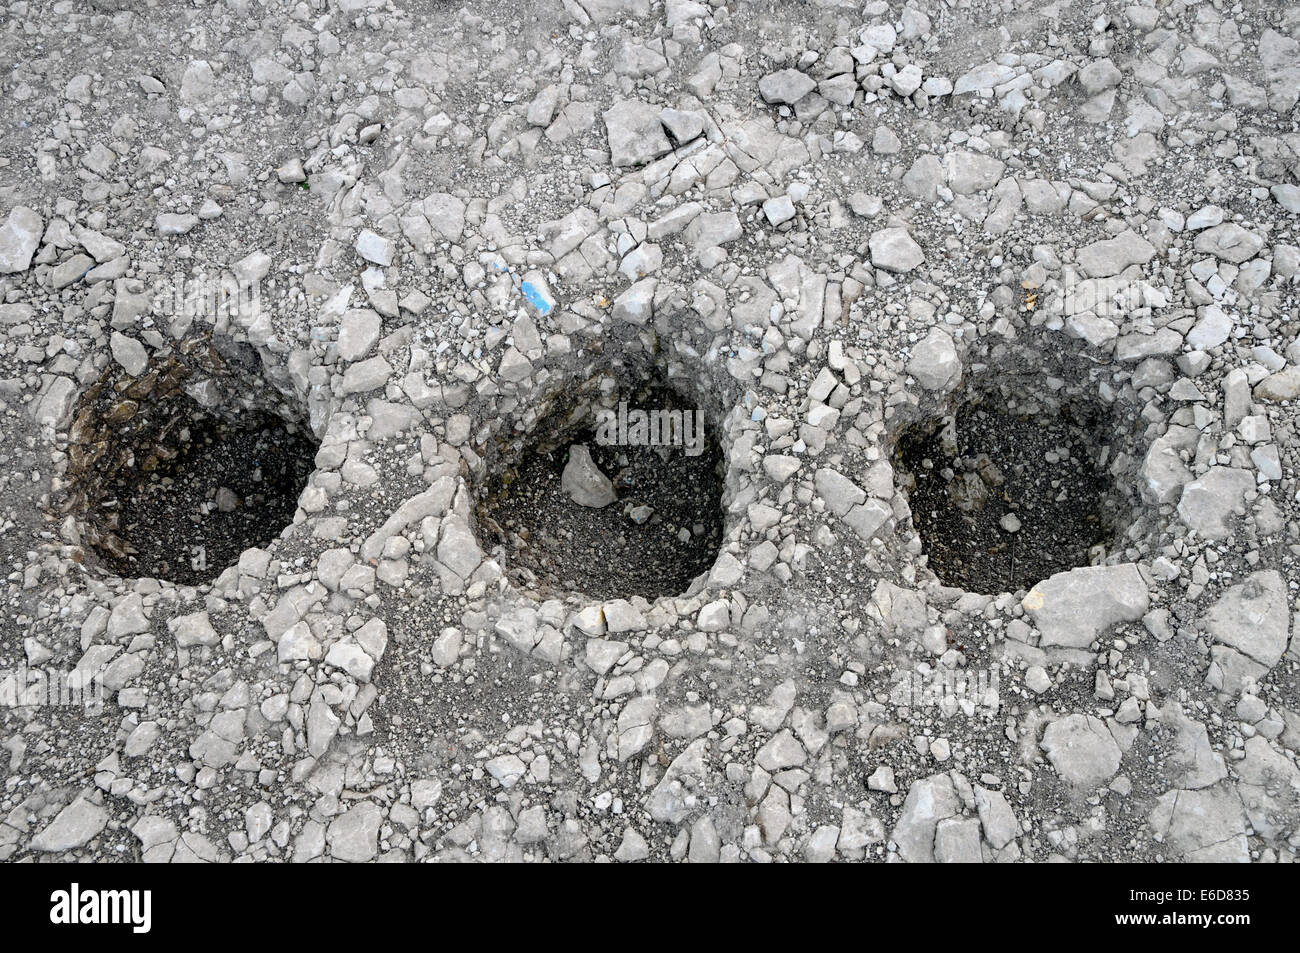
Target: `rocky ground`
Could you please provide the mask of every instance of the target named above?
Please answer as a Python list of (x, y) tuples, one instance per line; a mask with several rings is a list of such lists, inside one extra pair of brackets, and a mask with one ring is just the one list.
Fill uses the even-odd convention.
[[(1279, 0), (1094, 2), (783, 0), (269, 0), (13, 0), (0, 17), (0, 464), (0, 736), (0, 860), (1292, 861), (1300, 847), (1300, 227), (1300, 7)], [(702, 410), (719, 451), (698, 477), (563, 445), (570, 425), (657, 381)], [(575, 454), (588, 490), (618, 499), (587, 514), (553, 482)], [(50, 703), (48, 683), (66, 680), (104, 693), (99, 705)], [(515, 490), (501, 522), (482, 506), (504, 482)], [(669, 576), (677, 541), (706, 571)], [(621, 533), (638, 559), (605, 556)]]

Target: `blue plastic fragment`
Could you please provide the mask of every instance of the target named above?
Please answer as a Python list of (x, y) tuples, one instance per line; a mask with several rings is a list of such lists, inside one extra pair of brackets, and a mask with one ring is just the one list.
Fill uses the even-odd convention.
[(523, 282), (521, 286), (521, 291), (529, 303), (539, 312), (543, 315), (547, 314), (551, 310), (552, 306), (539, 289), (529, 282)]

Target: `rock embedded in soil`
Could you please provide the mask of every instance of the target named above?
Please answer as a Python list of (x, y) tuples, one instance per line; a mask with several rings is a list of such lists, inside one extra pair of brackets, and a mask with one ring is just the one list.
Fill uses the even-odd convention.
[(568, 459), (561, 478), (561, 484), (564, 491), (574, 502), (582, 506), (599, 509), (617, 501), (617, 496), (610, 480), (596, 467), (586, 446), (574, 443), (568, 450)]

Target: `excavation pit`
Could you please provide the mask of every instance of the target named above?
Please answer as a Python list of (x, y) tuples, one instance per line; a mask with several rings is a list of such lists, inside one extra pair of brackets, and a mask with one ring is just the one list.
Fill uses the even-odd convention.
[[(716, 559), (723, 532), (723, 457), (712, 418), (663, 379), (655, 376), (635, 387), (617, 388), (609, 376), (576, 388), (522, 440), (502, 454), (493, 473), (478, 487), (476, 522), (480, 543), (501, 560), (506, 574), (517, 587), (545, 598), (567, 594), (596, 599), (643, 597), (648, 600), (684, 592)], [(641, 429), (638, 411), (646, 414), (645, 429)]]
[(122, 577), (152, 577), (183, 585), (207, 583), (236, 562), (244, 549), (270, 544), (293, 519), (299, 496), (312, 472), (317, 446), (308, 429), (261, 375), (261, 360), (250, 346), (197, 340), (152, 363), (138, 378), (111, 370), (84, 394), (75, 412), (69, 443), (68, 491), (63, 508), (74, 520), (89, 563)]
[[(1023, 374), (1004, 364), (998, 369), (982, 368), (949, 405), (949, 412), (904, 430), (897, 443), (895, 461), (929, 567), (943, 584), (982, 594), (1022, 591), (1061, 571), (1102, 562), (1110, 555), (1133, 501), (1117, 486), (1112, 469), (1123, 428), (1113, 409), (1098, 399), (1085, 371), (1058, 376), (1045, 370)], [(1019, 363), (1021, 368), (1041, 366), (1031, 357)]]

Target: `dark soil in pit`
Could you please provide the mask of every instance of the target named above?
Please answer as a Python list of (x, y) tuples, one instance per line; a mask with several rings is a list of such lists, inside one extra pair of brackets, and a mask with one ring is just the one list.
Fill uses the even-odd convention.
[(1069, 406), (1059, 415), (1019, 416), (988, 403), (965, 403), (955, 416), (955, 427), (935, 426), (933, 430), (914, 429), (899, 440), (897, 462), (904, 479), (912, 482), (908, 501), (932, 571), (946, 584), (984, 595), (1027, 589), (1058, 572), (1089, 564), (1089, 549), (1113, 536), (1106, 500), (1109, 486), (1096, 436), (1101, 421)]
[(236, 562), (242, 550), (270, 543), (293, 518), (298, 498), (314, 466), (315, 445), (304, 434), (290, 432), (279, 417), (263, 412), (246, 414), (234, 421), (210, 416), (193, 418), (178, 435), (176, 456), (159, 464), (152, 472), (124, 471), (106, 487), (108, 494), (100, 506), (119, 511), (117, 534), (133, 551), (125, 557), (103, 554), (105, 563), (121, 576), (154, 577), (189, 586), (209, 581)]
[[(571, 592), (599, 599), (641, 596), (649, 600), (686, 591), (694, 578), (712, 565), (720, 546), (723, 522), (721, 499), (723, 480), (722, 453), (706, 419), (703, 452), (691, 457), (681, 447), (603, 446), (597, 442), (594, 425), (555, 437), (557, 416), (541, 422), (534, 432), (549, 435), (526, 449), (515, 465), (489, 479), (480, 493), (475, 513), (480, 541), (488, 551), (503, 546), (505, 571), (516, 584), (548, 596)], [(613, 482), (618, 500), (598, 509), (578, 505), (560, 486), (570, 445), (585, 444), (598, 468)], [(655, 387), (628, 400), (629, 407), (695, 410), (674, 392)], [(650, 507), (652, 514), (638, 523), (639, 507)]]

